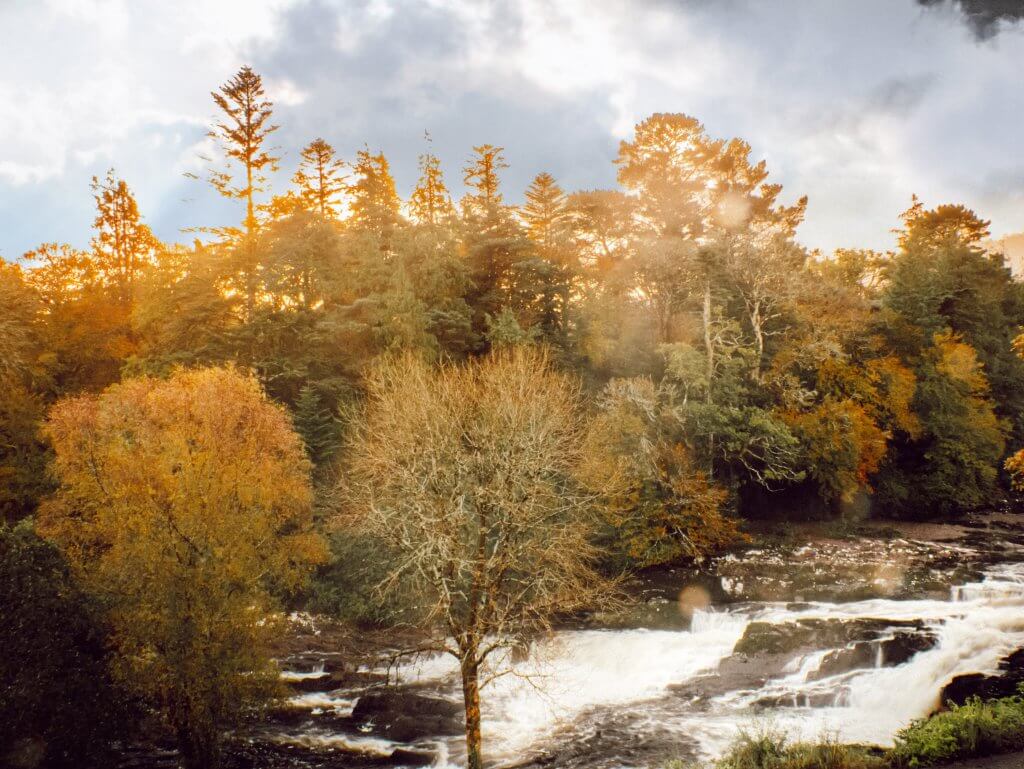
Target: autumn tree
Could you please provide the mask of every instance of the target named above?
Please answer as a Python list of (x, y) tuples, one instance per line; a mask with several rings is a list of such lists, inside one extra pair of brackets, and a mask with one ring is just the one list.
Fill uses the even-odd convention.
[(346, 189), (343, 172), (344, 162), (336, 156), (334, 148), (322, 138), (317, 138), (300, 151), (301, 162), (293, 178), (293, 182), (297, 188), (299, 197), (305, 204), (325, 218), (335, 218), (338, 198)]
[(998, 490), (998, 465), (1004, 454), (1008, 424), (997, 415), (983, 366), (975, 349), (951, 332), (936, 333), (916, 359), (917, 388), (914, 397), (914, 408), (920, 419), (920, 431), (896, 443), (894, 451), (878, 480), (878, 497), (891, 513), (912, 517), (928, 517), (978, 509), (994, 503)]
[(488, 144), (473, 147), (473, 154), (464, 167), (463, 172), (463, 180), (468, 190), (462, 201), (464, 214), (486, 219), (495, 217), (503, 203), (503, 196), (500, 190), (500, 172), (509, 167), (504, 155), (504, 148)]
[[(1024, 449), (1020, 449), (1008, 458), (1005, 463), (1004, 467), (1011, 477), (1011, 484), (1015, 490), (1020, 491), (1024, 490)], [(1013, 348), (1015, 353), (1024, 359), (1024, 334), (1020, 334), (1014, 339)]]
[(554, 251), (567, 234), (567, 199), (564, 192), (551, 175), (545, 171), (536, 176), (527, 189), (525, 195), (526, 200), (521, 209), (521, 215), (526, 225), (527, 234), (546, 255)]
[(26, 267), (26, 280), (35, 289), (40, 305), (37, 328), (46, 351), (45, 359), (47, 385), (51, 395), (60, 396), (85, 389), (99, 390), (118, 379), (121, 366), (135, 349), (130, 320), (130, 307), (113, 299), (100, 274), (95, 255), (64, 244), (45, 243), (23, 256)]
[(350, 198), (350, 214), (346, 224), (353, 230), (370, 233), (377, 239), (382, 251), (388, 251), (391, 246), (391, 238), (401, 219), (400, 205), (389, 163), (383, 153), (374, 154), (365, 148), (357, 153), (356, 160), (352, 167), (354, 177), (347, 187)]
[(914, 205), (903, 214), (904, 227), (899, 234), (901, 248), (886, 265), (884, 272), (886, 283), (882, 297), (885, 305), (918, 328), (925, 344), (936, 333), (953, 332), (974, 349), (984, 366), (984, 372), (999, 416), (1012, 422), (1015, 441), (1024, 439), (1024, 362), (1013, 352), (1012, 343), (1024, 321), (1024, 286), (1013, 278), (1001, 255), (987, 253), (980, 244), (988, 232), (988, 223), (963, 206), (945, 205), (927, 211), (915, 198)]
[(664, 395), (651, 380), (644, 378), (612, 380), (601, 394), (598, 413), (591, 423), (586, 440), (587, 471), (595, 479), (615, 478), (615, 493), (607, 495), (603, 509), (611, 534), (612, 552), (627, 563), (648, 566), (687, 559), (698, 561), (722, 548), (742, 540), (736, 521), (724, 515), (729, 490), (712, 482), (693, 460), (692, 452), (680, 438)]
[(112, 287), (119, 301), (130, 306), (134, 302), (136, 286), (142, 269), (152, 262), (158, 243), (148, 226), (143, 223), (135, 197), (124, 180), (116, 177), (114, 170), (110, 169), (102, 181), (94, 176), (92, 180), (92, 188), (97, 210), (94, 226), (96, 233), (92, 241), (98, 271), (106, 283)]
[(176, 372), (167, 380), (138, 378), (115, 385), (98, 395), (84, 395), (63, 400), (52, 410), (44, 429), (56, 452), (51, 470), (61, 485), (39, 514), (39, 530), (62, 549), (86, 587), (108, 605), (119, 652), (118, 675), (161, 707), (175, 730), (186, 766), (207, 769), (218, 764), (220, 731), (233, 717), (271, 691), (276, 674), (266, 646), (274, 631), (275, 593), (299, 586), (309, 566), (322, 558), (323, 546), (312, 530), (309, 463), (285, 413), (268, 401), (257, 382), (228, 368)]
[(47, 352), (39, 327), (41, 305), (38, 295), (28, 283), (20, 267), (0, 260), (0, 520), (14, 521), (31, 513), (37, 500), (46, 488), (45, 462), (46, 452), (37, 429), (45, 407), (40, 385), (48, 379), (46, 362)]
[(236, 172), (230, 168), (211, 170), (208, 180), (219, 193), (228, 199), (245, 201), (246, 211), (241, 232), (234, 228), (222, 228), (218, 231), (231, 239), (241, 239), (238, 244), (243, 292), (247, 317), (251, 319), (255, 312), (258, 289), (257, 239), (259, 227), (257, 196), (266, 191), (268, 173), (275, 170), (279, 159), (267, 145), (268, 137), (279, 127), (270, 123), (273, 105), (266, 97), (261, 77), (246, 65), (217, 91), (210, 93), (223, 116), (208, 134), (218, 143), (229, 162), (233, 161), (240, 169)]
[(545, 355), (520, 346), (471, 364), (433, 368), (411, 357), (383, 361), (369, 377), (367, 408), (348, 453), (349, 475), (344, 491), (353, 525), (373, 534), (398, 552), (397, 566), (381, 586), (386, 589), (407, 579), (428, 608), (425, 622), (435, 639), (423, 648), (455, 656), (460, 666), (465, 707), (468, 767), (478, 769), (483, 765), (479, 691), (501, 668), (505, 650), (548, 628), (552, 613), (583, 607), (604, 593), (604, 582), (593, 569), (598, 554), (592, 543), (598, 521), (591, 491), (582, 485), (584, 423), (578, 382), (553, 370)]
[(445, 183), (439, 157), (427, 151), (419, 156), (420, 176), (409, 200), (410, 213), (418, 223), (435, 227), (450, 219), (454, 213), (450, 193)]

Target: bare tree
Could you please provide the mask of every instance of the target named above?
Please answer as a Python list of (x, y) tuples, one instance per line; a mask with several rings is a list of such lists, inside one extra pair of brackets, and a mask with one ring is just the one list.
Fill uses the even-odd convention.
[(425, 624), (430, 639), (420, 650), (452, 654), (459, 661), (465, 705), (467, 760), (470, 769), (482, 767), (480, 688), (499, 674), (507, 652), (550, 628), (551, 618), (558, 613), (576, 611), (609, 596), (611, 585), (594, 570), (598, 553), (592, 541), (599, 519), (594, 503), (597, 492), (583, 484), (585, 422), (577, 380), (553, 370), (544, 352), (521, 348), (505, 350), (479, 362), (435, 368), (411, 356), (381, 362), (369, 377), (367, 407), (350, 446), (349, 473), (343, 489), (349, 515), (344, 520), (386, 541), (399, 555), (381, 589), (413, 588), (428, 601)]

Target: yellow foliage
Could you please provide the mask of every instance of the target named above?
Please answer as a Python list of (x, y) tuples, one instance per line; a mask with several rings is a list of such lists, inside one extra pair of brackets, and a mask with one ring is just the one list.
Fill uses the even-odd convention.
[(64, 399), (52, 409), (44, 429), (56, 452), (51, 469), (61, 487), (41, 508), (38, 525), (42, 534), (61, 546), (87, 586), (109, 602), (124, 677), (167, 706), (172, 724), (181, 732), (208, 731), (273, 680), (266, 644), (272, 625), (267, 620), (274, 607), (270, 588), (295, 588), (326, 550), (313, 530), (308, 460), (286, 414), (268, 401), (255, 379), (225, 368), (177, 372), (167, 380), (140, 378), (114, 385), (100, 394)]
[(615, 380), (609, 388), (609, 399), (605, 409), (594, 418), (588, 432), (584, 453), (587, 458), (585, 472), (592, 486), (604, 483), (604, 512), (620, 548), (632, 559), (645, 566), (669, 562), (683, 557), (700, 558), (745, 539), (736, 522), (722, 513), (729, 494), (726, 489), (715, 484), (694, 462), (685, 445), (656, 435), (652, 419), (658, 397), (653, 384), (647, 379)]
[(805, 412), (788, 411), (782, 416), (803, 443), (812, 475), (829, 496), (849, 499), (860, 487), (868, 487), (869, 477), (877, 471), (886, 452), (888, 436), (872, 418), (864, 406), (851, 399), (837, 399), (829, 397), (813, 409)]

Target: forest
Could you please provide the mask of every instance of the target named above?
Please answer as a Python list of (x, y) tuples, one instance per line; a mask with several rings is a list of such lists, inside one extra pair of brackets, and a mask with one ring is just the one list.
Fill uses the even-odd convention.
[[(298, 149), (276, 146), (274, 110), (259, 74), (246, 66), (212, 93), (218, 154), (193, 183), (211, 185), (237, 208), (238, 218), (164, 244), (152, 234), (129, 183), (114, 170), (91, 181), (96, 215), (88, 249), (50, 241), (0, 262), (0, 629), (8, 694), (0, 708), (0, 742), (54, 766), (104, 765), (106, 752), (144, 717), (171, 736), (189, 768), (217, 766), (230, 725), (279, 694), (272, 646), (288, 611), (323, 613), (360, 628), (417, 628), (416, 651), (452, 655), (461, 671), (469, 768), (483, 766), (480, 697), (492, 664), (563, 617), (614, 601), (620, 576), (663, 565), (695, 563), (747, 541), (751, 524), (872, 519), (955, 521), (970, 513), (1006, 508), (1024, 481), (1024, 287), (989, 245), (989, 221), (956, 201), (908, 200), (891, 253), (852, 248), (827, 254), (806, 250), (796, 237), (808, 200), (780, 187), (744, 139), (712, 136), (695, 116), (660, 112), (640, 121), (614, 157), (618, 188), (570, 191), (542, 170), (524, 192), (502, 186), (510, 160), (499, 145), (474, 146), (461, 169), (443, 169), (426, 137), (415, 190), (400, 198), (386, 156), (368, 146), (346, 159), (321, 137)], [(287, 189), (271, 189), (269, 178), (283, 164), (295, 172)], [(453, 173), (469, 191), (458, 201), (448, 189)]]

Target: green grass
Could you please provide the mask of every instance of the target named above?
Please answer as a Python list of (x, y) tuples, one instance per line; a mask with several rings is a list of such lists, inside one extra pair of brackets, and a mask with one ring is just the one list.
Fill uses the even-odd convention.
[(975, 698), (962, 706), (951, 705), (948, 710), (914, 722), (897, 734), (894, 747), (883, 754), (881, 750), (839, 743), (835, 738), (827, 736), (814, 743), (791, 742), (784, 732), (765, 726), (740, 734), (727, 753), (711, 764), (698, 767), (674, 761), (667, 769), (921, 769), (943, 765), (953, 761), (1024, 750), (1024, 685), (1020, 693), (1016, 696), (986, 701)]
[[(834, 737), (825, 737), (814, 743), (790, 742), (785, 734), (769, 727), (752, 732), (742, 732), (725, 755), (713, 763), (709, 769), (887, 769), (888, 764), (877, 752), (863, 747), (840, 744)], [(685, 769), (686, 765), (677, 762), (669, 769)]]
[(976, 698), (959, 707), (954, 706), (929, 718), (916, 721), (897, 735), (895, 747), (888, 754), (891, 765), (897, 769), (912, 769), (939, 765), (954, 760), (1024, 750), (1024, 696), (1020, 695), (985, 702)]

